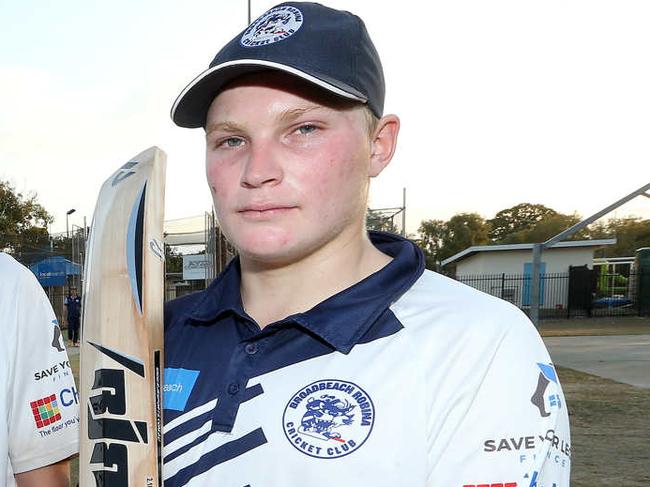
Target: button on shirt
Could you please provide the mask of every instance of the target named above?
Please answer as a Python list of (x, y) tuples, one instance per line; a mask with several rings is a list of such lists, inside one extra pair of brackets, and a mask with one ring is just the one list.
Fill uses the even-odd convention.
[[(383, 269), (303, 313), (296, 314), (260, 329), (241, 304), (239, 262), (235, 259), (207, 290), (171, 301), (165, 309), (164, 462), (165, 485), (288, 486), (363, 485), (384, 486), (467, 485), (485, 483), (551, 479), (560, 487), (568, 484), (570, 453), (566, 405), (547, 352), (529, 321), (513, 306), (424, 269), (422, 254), (414, 244), (389, 234), (371, 233), (372, 243), (394, 259)], [(490, 447), (511, 436), (527, 438), (527, 451), (509, 452)], [(560, 463), (550, 464), (545, 455), (556, 450)]]

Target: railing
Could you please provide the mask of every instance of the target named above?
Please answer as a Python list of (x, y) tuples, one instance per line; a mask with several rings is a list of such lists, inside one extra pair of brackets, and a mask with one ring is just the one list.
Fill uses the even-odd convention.
[[(626, 276), (619, 274), (602, 274), (590, 269), (581, 268), (565, 273), (547, 273), (541, 275), (540, 292), (540, 319), (559, 318), (634, 315), (650, 315), (650, 272), (632, 272)], [(508, 301), (528, 313), (531, 299), (531, 276), (527, 274), (503, 274), (463, 275), (455, 276), (456, 280), (484, 292)]]

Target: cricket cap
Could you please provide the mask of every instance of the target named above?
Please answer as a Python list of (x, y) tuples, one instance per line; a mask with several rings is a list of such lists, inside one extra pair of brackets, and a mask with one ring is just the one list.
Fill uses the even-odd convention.
[(338, 96), (367, 104), (374, 115), (381, 117), (383, 112), (385, 89), (383, 71), (379, 57), (362, 20), (349, 12), (333, 9), (316, 3), (288, 2), (273, 7), (253, 22), (219, 51), (207, 69), (186, 86), (177, 98), (171, 110), (171, 119), (180, 127), (195, 128), (204, 126), (209, 107), (213, 100), (226, 85), (237, 77), (250, 73), (269, 70), (283, 71), (312, 83)]

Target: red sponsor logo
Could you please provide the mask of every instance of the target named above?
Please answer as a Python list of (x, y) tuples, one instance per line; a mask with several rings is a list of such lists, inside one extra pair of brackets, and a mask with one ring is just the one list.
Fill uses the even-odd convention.
[(517, 482), (497, 482), (495, 483), (490, 483), (468, 484), (464, 484), (463, 487), (517, 487)]
[(33, 401), (30, 404), (35, 422), (38, 429), (45, 427), (62, 419), (55, 393), (50, 396)]

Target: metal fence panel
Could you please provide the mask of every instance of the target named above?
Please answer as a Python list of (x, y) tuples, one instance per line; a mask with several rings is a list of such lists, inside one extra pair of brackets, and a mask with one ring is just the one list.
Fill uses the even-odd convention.
[[(566, 273), (546, 273), (541, 275), (540, 297), (540, 319), (559, 318), (638, 315), (650, 314), (646, 303), (650, 302), (650, 286), (643, 285), (650, 276), (648, 272), (644, 274), (633, 270), (626, 276), (616, 274), (598, 273), (591, 269), (575, 268)], [(508, 301), (528, 313), (530, 308), (530, 274), (501, 274), (461, 275), (455, 276), (456, 280), (486, 293)]]

